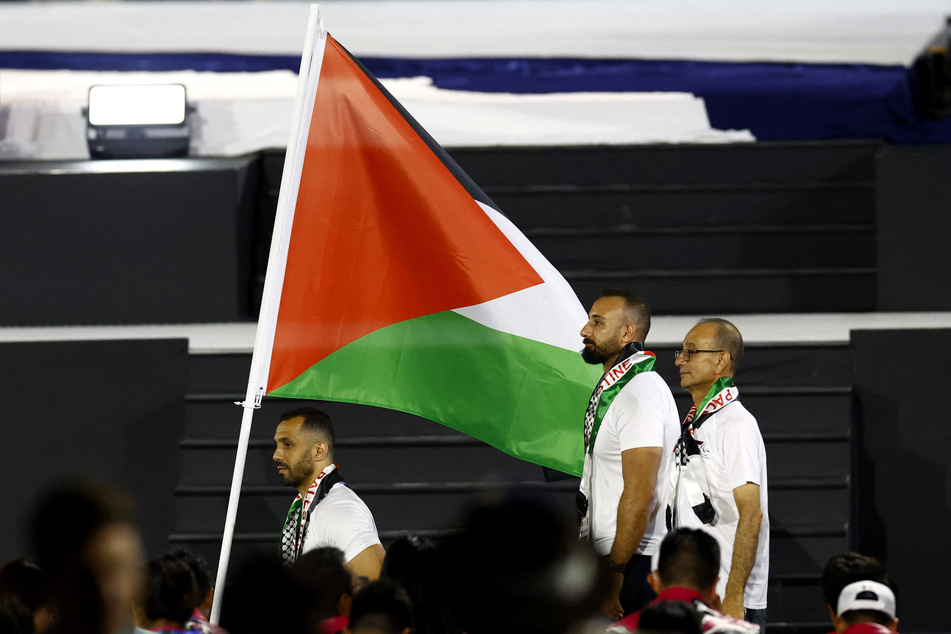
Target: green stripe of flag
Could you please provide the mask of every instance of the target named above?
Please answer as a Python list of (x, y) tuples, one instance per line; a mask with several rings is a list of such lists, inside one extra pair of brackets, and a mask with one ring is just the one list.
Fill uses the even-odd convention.
[(391, 408), (432, 419), (479, 439), (516, 457), (580, 476), (583, 455), (583, 416), (591, 392), (600, 375), (599, 369), (584, 364), (579, 353), (498, 331), (451, 312), (442, 312), (394, 324), (371, 333), (329, 355), (294, 380), (270, 392), (272, 396), (341, 401)]

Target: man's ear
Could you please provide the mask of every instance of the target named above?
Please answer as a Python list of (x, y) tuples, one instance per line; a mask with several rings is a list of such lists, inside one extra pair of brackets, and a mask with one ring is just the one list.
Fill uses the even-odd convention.
[(721, 377), (726, 376), (730, 376), (730, 371), (732, 364), (732, 355), (726, 351), (722, 351), (717, 354), (716, 370), (717, 376)]
[(833, 607), (827, 604), (828, 609), (831, 617), (835, 632), (838, 634), (840, 634), (845, 631), (848, 627), (848, 623), (844, 619), (837, 616)]
[(648, 573), (647, 577), (647, 581), (650, 586), (656, 594), (660, 594), (663, 590), (663, 586), (659, 575), (659, 571), (655, 570)]
[(198, 607), (198, 608), (207, 619), (210, 614), (211, 608), (213, 603), (214, 593), (214, 587), (211, 587), (202, 602)]
[(322, 440), (317, 442), (313, 444), (314, 459), (317, 461), (325, 460), (329, 452), (329, 444), (325, 441)]
[(720, 578), (718, 574), (711, 586), (704, 591), (704, 600), (708, 605), (716, 610), (721, 611), (722, 605), (721, 597), (717, 593), (717, 587)]
[(633, 323), (627, 323), (624, 327), (623, 340), (625, 344), (636, 341), (637, 329), (636, 325)]

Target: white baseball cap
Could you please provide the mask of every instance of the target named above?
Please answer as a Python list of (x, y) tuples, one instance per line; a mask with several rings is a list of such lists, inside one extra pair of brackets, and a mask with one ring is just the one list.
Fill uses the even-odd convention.
[(846, 586), (841, 592), (838, 599), (836, 615), (841, 617), (845, 612), (860, 610), (870, 610), (884, 613), (894, 619), (896, 614), (896, 602), (892, 590), (883, 584), (873, 581), (868, 580), (855, 582)]

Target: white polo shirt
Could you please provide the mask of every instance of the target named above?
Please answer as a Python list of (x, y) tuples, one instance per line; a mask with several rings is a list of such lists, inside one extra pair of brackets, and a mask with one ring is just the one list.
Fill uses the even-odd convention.
[(666, 476), (672, 451), (679, 435), (679, 423), (676, 405), (669, 387), (654, 370), (636, 374), (618, 393), (605, 414), (595, 441), (591, 462), (591, 534), (596, 551), (601, 555), (607, 555), (612, 548), (617, 528), (617, 510), (623, 487), (621, 454), (624, 450), (646, 447), (661, 447), (662, 455), (655, 490), (655, 509), (635, 553), (650, 555), (657, 549), (666, 532), (665, 518), (668, 484)]

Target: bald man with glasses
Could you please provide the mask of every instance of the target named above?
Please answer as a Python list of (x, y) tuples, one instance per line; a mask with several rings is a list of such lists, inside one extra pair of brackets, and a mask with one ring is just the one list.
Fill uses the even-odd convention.
[(684, 421), (670, 469), (671, 494), (667, 511), (668, 528), (685, 527), (700, 528), (710, 533), (720, 545), (721, 555), (720, 577), (717, 589), (724, 613), (765, 627), (766, 596), (769, 558), (769, 530), (766, 455), (763, 440), (756, 420), (742, 405), (733, 377), (744, 352), (742, 336), (734, 324), (722, 319), (703, 319), (687, 333), (680, 350), (675, 351), (675, 362), (680, 371), (681, 386), (687, 389), (693, 399), (693, 406)]

